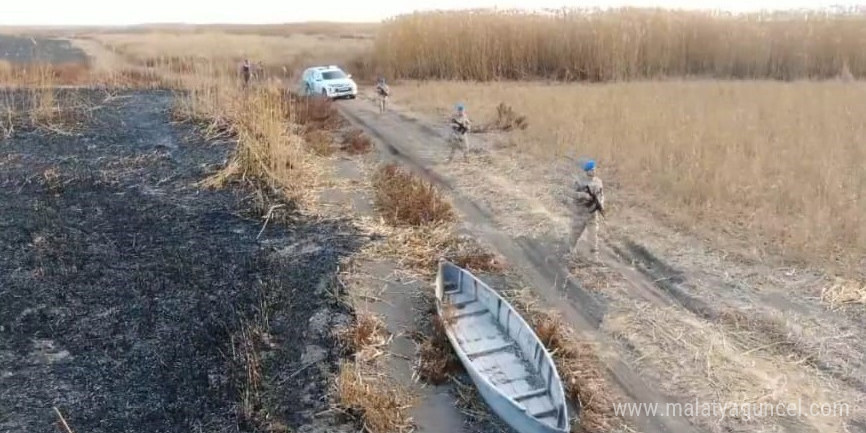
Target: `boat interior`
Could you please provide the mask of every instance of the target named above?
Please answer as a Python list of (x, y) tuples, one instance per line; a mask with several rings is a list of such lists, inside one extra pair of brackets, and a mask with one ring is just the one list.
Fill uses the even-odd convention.
[(442, 303), (445, 323), (452, 331), (461, 348), (478, 372), (485, 377), (502, 393), (524, 407), (529, 415), (554, 428), (562, 428), (567, 422), (564, 418), (564, 398), (553, 398), (557, 390), (556, 374), (544, 355), (544, 349), (526, 325), (507, 303), (493, 293), (491, 289), (472, 276), (455, 267), (448, 267), (444, 273)]

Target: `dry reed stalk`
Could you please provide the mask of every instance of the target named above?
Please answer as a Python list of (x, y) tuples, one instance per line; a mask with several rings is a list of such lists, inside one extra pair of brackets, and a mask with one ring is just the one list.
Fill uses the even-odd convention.
[(406, 389), (394, 383), (385, 376), (377, 374), (369, 367), (365, 367), (362, 363), (343, 362), (335, 382), (337, 403), (341, 407), (349, 414), (357, 418), (366, 432), (373, 433), (397, 433), (408, 432), (412, 430), (412, 420), (408, 412), (415, 400), (414, 396)]
[(231, 335), (232, 360), (235, 374), (234, 381), (239, 391), (240, 407), (239, 417), (244, 420), (252, 422), (256, 421), (261, 398), (262, 374), (262, 364), (260, 347), (265, 330), (257, 323), (250, 323), (241, 321), (240, 330)]
[(67, 422), (60, 411), (57, 407), (53, 407), (53, 409), (58, 418), (58, 423), (65, 433), (74, 433), (74, 432), (69, 426)]

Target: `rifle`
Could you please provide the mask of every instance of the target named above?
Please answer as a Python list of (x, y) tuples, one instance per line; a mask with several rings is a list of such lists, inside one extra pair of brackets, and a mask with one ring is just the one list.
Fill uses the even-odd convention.
[(457, 131), (461, 134), (465, 134), (468, 130), (465, 125), (464, 125), (454, 118), (451, 119), (451, 120), (453, 124), (457, 126)]
[(584, 188), (586, 192), (591, 196), (593, 208), (589, 212), (594, 212), (597, 210), (604, 217), (605, 215), (603, 206), (596, 195), (592, 191), (588, 184)]

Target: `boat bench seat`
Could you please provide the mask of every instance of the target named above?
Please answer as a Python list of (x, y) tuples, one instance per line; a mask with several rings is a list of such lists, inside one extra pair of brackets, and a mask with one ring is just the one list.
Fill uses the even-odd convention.
[(514, 395), (509, 395), (509, 397), (517, 401), (527, 400), (539, 396), (546, 395), (548, 391), (546, 388), (537, 388), (529, 391)]
[(453, 315), (450, 317), (453, 319), (460, 319), (472, 316), (481, 315), (488, 312), (486, 306), (479, 302), (475, 301), (470, 303), (466, 305), (462, 308), (453, 310)]
[(471, 359), (482, 357), (498, 357), (505, 353), (510, 353), (516, 345), (513, 341), (498, 336), (491, 338), (487, 338), (470, 341), (465, 342), (462, 346), (467, 356)]
[(549, 396), (543, 395), (528, 399), (518, 402), (526, 408), (528, 412), (535, 417), (554, 415), (556, 414), (556, 408), (553, 404)]
[(477, 300), (473, 293), (467, 292), (458, 292), (455, 294), (448, 294), (448, 303), (454, 307), (459, 309), (466, 305), (477, 301)]

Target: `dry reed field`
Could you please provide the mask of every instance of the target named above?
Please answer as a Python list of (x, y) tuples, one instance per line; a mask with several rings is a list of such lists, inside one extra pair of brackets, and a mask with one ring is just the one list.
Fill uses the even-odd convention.
[(808, 77), (827, 78), (849, 73), (859, 77), (866, 74), (866, 17), (861, 15), (825, 16), (817, 13), (737, 16), (713, 15), (702, 12), (683, 12), (627, 8), (608, 12), (567, 10), (554, 14), (534, 14), (515, 12), (476, 11), (468, 12), (449, 11), (398, 16), (385, 22), (376, 39), (375, 63), (386, 76), (395, 78), (483, 80), (541, 78), (600, 81), (692, 76), (723, 78), (757, 78), (792, 79)]
[(477, 121), (488, 118), (502, 101), (528, 117), (530, 126), (518, 135), (519, 156), (550, 160), (564, 156), (593, 156), (599, 160), (606, 179), (616, 182), (617, 194), (628, 197), (684, 224), (743, 239), (753, 245), (821, 263), (841, 262), (858, 270), (866, 253), (866, 170), (866, 150), (860, 145), (866, 137), (860, 114), (866, 109), (866, 86), (860, 83), (816, 82), (781, 83), (764, 81), (748, 82), (677, 81), (590, 85), (549, 85), (538, 83), (475, 83), (439, 82), (409, 84), (396, 87), (394, 101), (436, 114), (451, 108), (455, 101), (465, 101)]
[(353, 60), (361, 53), (365, 53), (373, 44), (368, 37), (352, 37), (337, 35), (300, 33), (273, 34), (229, 33), (223, 31), (190, 32), (117, 33), (93, 34), (88, 37), (123, 55), (135, 64), (170, 69), (177, 72), (199, 74), (198, 68), (217, 66), (235, 73), (242, 59), (247, 58), (262, 67), (261, 73), (274, 77), (290, 78), (307, 64), (340, 64)]
[[(726, 237), (742, 238), (756, 251), (778, 253), (824, 265), (840, 265), (850, 271), (862, 270), (866, 259), (865, 200), (866, 181), (863, 122), (865, 85), (852, 79), (866, 75), (866, 15), (787, 14), (734, 16), (658, 10), (624, 9), (606, 12), (566, 11), (551, 15), (487, 11), (423, 13), (399, 16), (383, 23), (373, 53), (375, 67), (391, 79), (420, 79), (395, 88), (395, 102), (433, 114), (446, 114), (458, 100), (467, 103), (477, 122), (487, 119), (502, 102), (526, 117), (530, 126), (511, 141), (532, 157), (593, 156), (601, 161), (605, 175), (621, 192), (688, 227), (699, 226)], [(557, 80), (630, 81), (626, 83), (583, 85), (531, 81), (544, 78)], [(831, 78), (829, 82), (813, 82), (809, 78)], [(487, 83), (430, 79), (495, 81)], [(758, 79), (731, 82), (727, 79)]]

